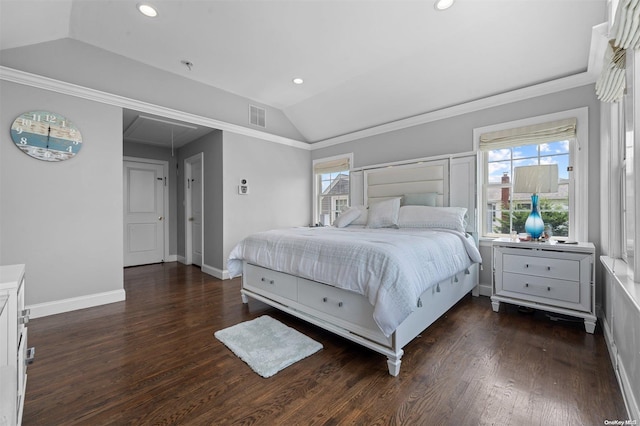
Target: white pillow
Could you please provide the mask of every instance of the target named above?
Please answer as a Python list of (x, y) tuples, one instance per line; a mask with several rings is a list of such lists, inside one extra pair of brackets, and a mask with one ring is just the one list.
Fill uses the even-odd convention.
[(398, 227), (398, 221), (401, 197), (398, 197), (374, 203), (369, 206), (367, 226), (369, 228)]
[(334, 227), (342, 228), (347, 226), (357, 219), (361, 214), (361, 210), (356, 207), (351, 207), (341, 213), (335, 220), (333, 224)]
[(437, 228), (452, 229), (461, 232), (465, 232), (465, 216), (468, 209), (461, 207), (442, 207), (420, 206), (409, 205), (403, 206), (399, 209), (398, 227), (403, 228)]
[(363, 205), (360, 205), (352, 207), (357, 209), (361, 212), (360, 213), (359, 217), (354, 220), (351, 224), (352, 225), (366, 226), (368, 218), (368, 212), (367, 207)]

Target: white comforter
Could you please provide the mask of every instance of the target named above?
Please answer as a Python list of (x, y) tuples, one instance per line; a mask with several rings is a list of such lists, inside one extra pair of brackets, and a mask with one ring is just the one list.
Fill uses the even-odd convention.
[(322, 228), (296, 228), (263, 232), (249, 236), (239, 243), (231, 252), (228, 263), (228, 270), (231, 277), (242, 275), (243, 259), (250, 263), (356, 292), (366, 297), (374, 307), (374, 319), (384, 334), (388, 337), (416, 307), (421, 294), (442, 280), (468, 268), (471, 264), (482, 262), (481, 257), (472, 239), (457, 231), (409, 228), (397, 229), (339, 228), (326, 227)]

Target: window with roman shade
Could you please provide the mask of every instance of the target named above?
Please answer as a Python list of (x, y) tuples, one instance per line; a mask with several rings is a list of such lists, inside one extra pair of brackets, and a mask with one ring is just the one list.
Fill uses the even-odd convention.
[[(479, 157), (480, 183), (480, 228), (483, 235), (489, 237), (508, 236), (511, 232), (525, 233), (524, 224), (531, 210), (531, 193), (516, 193), (513, 186), (514, 168), (522, 166), (558, 164), (558, 188), (556, 192), (541, 194), (539, 206), (542, 218), (556, 240), (577, 239), (576, 225), (579, 221), (576, 215), (577, 197), (575, 187), (575, 172), (580, 167), (587, 167), (578, 164), (576, 153), (582, 149), (578, 136), (578, 119), (573, 115), (547, 121), (541, 117), (474, 130)], [(586, 240), (586, 232), (579, 234)], [(561, 116), (567, 114), (559, 113), (550, 116)]]

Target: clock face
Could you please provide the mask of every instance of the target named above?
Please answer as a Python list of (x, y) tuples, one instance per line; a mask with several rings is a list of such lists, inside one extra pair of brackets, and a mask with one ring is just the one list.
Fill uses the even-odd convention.
[(11, 136), (16, 146), (28, 155), (39, 160), (55, 162), (67, 160), (74, 157), (82, 147), (82, 137), (80, 132), (70, 120), (56, 113), (45, 111), (30, 111), (22, 114), (15, 119), (11, 127)]

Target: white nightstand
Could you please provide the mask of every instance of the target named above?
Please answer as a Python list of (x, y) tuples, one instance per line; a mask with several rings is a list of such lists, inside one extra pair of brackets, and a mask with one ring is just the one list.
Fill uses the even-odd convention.
[(492, 242), (492, 263), (493, 279), (491, 300), (494, 312), (499, 312), (500, 302), (504, 302), (577, 317), (584, 319), (585, 328), (588, 333), (594, 333), (597, 318), (595, 314), (595, 246), (591, 243), (565, 244), (554, 242), (548, 243), (514, 241), (507, 239), (497, 239)]

